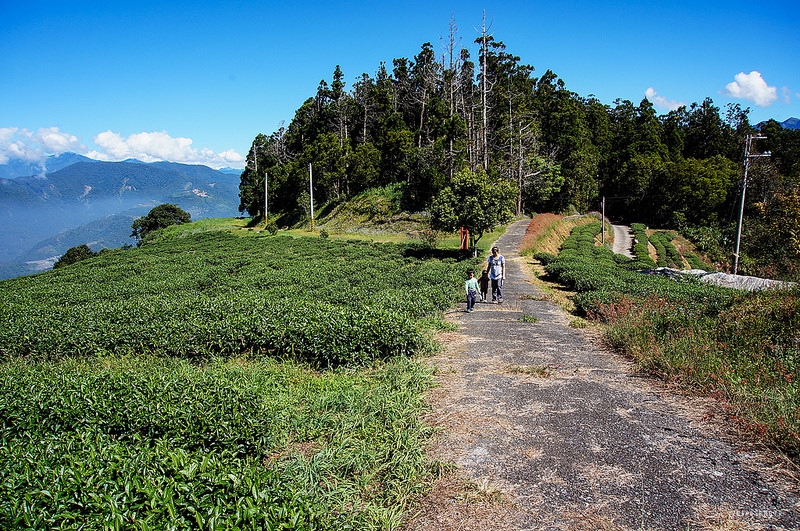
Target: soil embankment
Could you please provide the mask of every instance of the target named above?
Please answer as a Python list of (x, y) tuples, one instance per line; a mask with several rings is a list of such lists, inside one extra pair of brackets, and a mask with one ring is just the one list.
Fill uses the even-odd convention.
[(446, 333), (446, 351), (432, 359), (440, 386), (432, 391), (430, 422), (442, 429), (430, 451), (439, 459), (457, 465), (443, 476), (406, 527), (410, 530), (611, 529), (633, 530), (742, 529), (800, 529), (800, 502), (795, 481), (778, 467), (770, 469), (769, 458), (715, 420), (719, 414), (713, 401), (684, 397), (636, 371), (635, 367), (620, 355), (605, 348), (592, 330), (571, 328), (571, 317), (545, 297), (529, 280), (525, 260), (516, 253), (528, 221), (514, 223), (497, 243), (508, 262), (504, 305), (477, 304), (475, 312), (466, 314), (463, 307), (449, 315), (460, 331)]

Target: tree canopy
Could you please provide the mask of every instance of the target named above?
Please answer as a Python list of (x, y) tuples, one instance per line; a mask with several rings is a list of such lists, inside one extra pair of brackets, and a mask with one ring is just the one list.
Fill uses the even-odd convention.
[(53, 267), (54, 269), (66, 266), (98, 255), (99, 253), (92, 251), (87, 244), (82, 244), (70, 248), (54, 263)]
[(132, 227), (133, 231), (130, 237), (135, 237), (138, 241), (139, 245), (153, 232), (159, 229), (178, 224), (187, 223), (191, 220), (191, 215), (185, 211), (181, 209), (178, 205), (166, 203), (155, 207), (145, 216), (137, 219), (133, 222)]
[[(659, 115), (648, 98), (637, 104), (624, 99), (606, 105), (593, 96), (584, 97), (569, 90), (565, 81), (549, 70), (536, 77), (534, 66), (524, 63), (484, 29), (471, 48), (462, 46), (454, 20), (439, 49), (426, 41), (415, 55), (379, 64), (373, 76), (365, 72), (350, 80), (337, 64), (329, 80), (321, 80), (316, 91), (297, 110), (289, 124), (270, 134), (256, 134), (240, 184), (240, 211), (256, 216), (265, 211), (265, 178), (268, 183), (270, 210), (289, 212), (302, 209), (299, 192), (308, 188), (308, 164), (314, 166), (314, 199), (321, 204), (345, 200), (369, 188), (397, 184), (402, 187), (403, 208), (414, 211), (428, 210), (465, 170), (485, 173), (488, 178), (515, 183), (515, 212), (599, 210), (603, 198), (610, 198), (614, 218), (653, 224), (712, 224), (720, 230), (720, 242), (730, 241), (730, 227), (739, 197), (744, 136), (759, 131), (748, 122), (749, 109), (730, 104), (723, 111), (709, 98)], [(758, 162), (786, 179), (784, 185), (796, 189), (800, 180), (800, 134), (771, 121), (760, 126), (768, 137), (761, 149), (772, 151), (772, 158)], [(746, 212), (757, 222), (763, 198), (747, 198)], [(773, 207), (790, 203), (773, 201)]]
[(476, 172), (465, 169), (456, 174), (449, 185), (436, 196), (431, 203), (430, 214), (431, 228), (452, 233), (462, 227), (468, 228), (475, 244), (485, 232), (493, 230), (496, 226), (509, 222), (513, 217), (514, 202), (516, 197), (515, 185), (509, 181), (501, 178), (492, 178), (480, 169)]

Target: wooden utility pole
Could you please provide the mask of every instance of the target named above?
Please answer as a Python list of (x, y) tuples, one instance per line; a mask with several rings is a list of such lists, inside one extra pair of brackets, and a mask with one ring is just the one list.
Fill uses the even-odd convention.
[(313, 184), (312, 165), (310, 162), (308, 166), (309, 172), (309, 177), (310, 199), (310, 206), (311, 228), (311, 232), (315, 231), (314, 230), (314, 211), (313, 188)]
[(605, 218), (606, 220), (605, 213), (605, 196), (602, 196), (602, 206), (601, 229), (601, 243), (604, 247), (605, 243)]

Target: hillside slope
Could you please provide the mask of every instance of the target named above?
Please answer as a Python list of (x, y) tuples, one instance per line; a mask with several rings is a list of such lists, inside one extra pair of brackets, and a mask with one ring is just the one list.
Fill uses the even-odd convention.
[(209, 217), (232, 217), (238, 215), (238, 177), (205, 167), (162, 162), (158, 163), (80, 161), (45, 175), (0, 179), (0, 263), (20, 264), (27, 261), (51, 260), (75, 245), (90, 243), (96, 251), (103, 246), (116, 247), (133, 242), (130, 238), (131, 228), (123, 226), (122, 220), (143, 215), (160, 203), (175, 203), (192, 215), (193, 219)]

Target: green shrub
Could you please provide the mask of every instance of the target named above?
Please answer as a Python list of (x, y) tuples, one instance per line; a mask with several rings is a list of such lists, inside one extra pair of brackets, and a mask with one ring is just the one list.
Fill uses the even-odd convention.
[(532, 255), (534, 259), (539, 261), (543, 265), (547, 265), (557, 258), (556, 256), (551, 253), (545, 252), (536, 252)]
[(54, 263), (53, 267), (54, 269), (66, 266), (98, 255), (99, 253), (93, 251), (85, 244), (76, 246), (69, 249)]
[(701, 260), (697, 255), (690, 253), (686, 253), (684, 256), (692, 269), (696, 269), (708, 271), (713, 271), (714, 269)]

